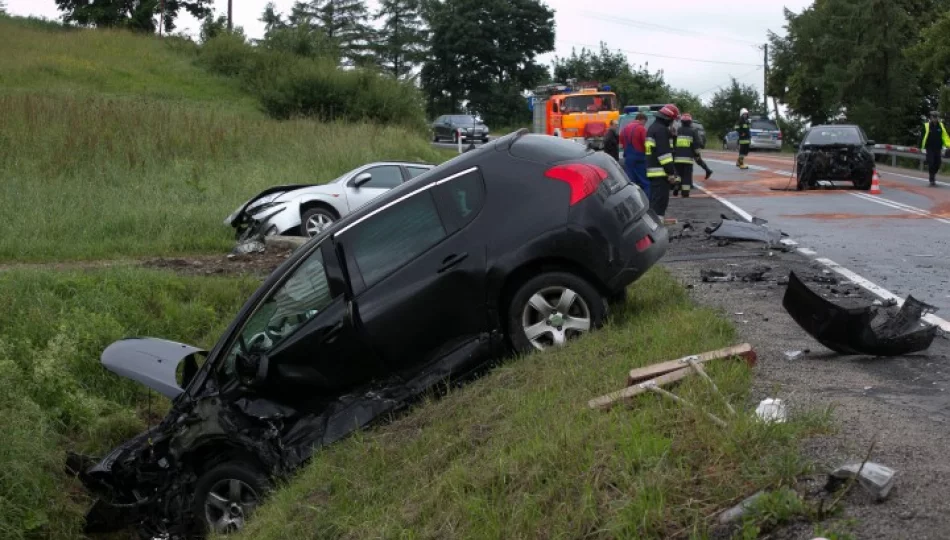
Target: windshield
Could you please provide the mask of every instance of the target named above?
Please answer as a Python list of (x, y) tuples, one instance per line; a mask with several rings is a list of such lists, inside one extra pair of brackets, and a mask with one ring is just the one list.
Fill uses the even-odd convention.
[(611, 94), (587, 94), (570, 96), (564, 99), (562, 107), (562, 113), (568, 113), (614, 111), (618, 110), (617, 101), (615, 96)]
[(853, 127), (839, 127), (826, 126), (813, 128), (809, 133), (804, 143), (812, 145), (843, 144), (850, 144), (848, 145), (862, 144), (862, 139), (857, 129)]
[(471, 116), (452, 116), (452, 123), (456, 125), (471, 126), (476, 124), (475, 118)]

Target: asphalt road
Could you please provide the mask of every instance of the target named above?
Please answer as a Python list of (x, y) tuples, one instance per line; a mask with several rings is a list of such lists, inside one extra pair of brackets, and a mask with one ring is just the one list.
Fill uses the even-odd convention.
[(792, 172), (793, 157), (788, 155), (755, 153), (747, 159), (750, 169), (742, 171), (735, 167), (736, 153), (705, 151), (704, 156), (715, 173), (709, 180), (696, 182), (713, 194), (729, 201), (750, 214), (767, 220), (790, 235), (806, 255), (830, 259), (900, 297), (910, 294), (939, 308), (938, 316), (950, 319), (950, 178), (941, 177), (937, 188), (929, 188), (926, 176), (915, 171), (879, 166), (882, 194), (876, 195), (850, 189), (826, 189), (797, 193)]

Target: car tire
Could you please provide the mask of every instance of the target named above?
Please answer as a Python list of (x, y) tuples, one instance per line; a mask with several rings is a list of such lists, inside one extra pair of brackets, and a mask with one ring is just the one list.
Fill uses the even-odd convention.
[[(320, 206), (307, 209), (301, 216), (300, 235), (308, 238), (314, 236), (317, 231), (313, 227), (318, 223), (323, 223), (324, 228), (330, 225), (339, 219), (336, 212), (326, 207)], [(316, 223), (311, 223), (312, 220)]]
[[(523, 354), (562, 345), (572, 338), (601, 326), (607, 314), (606, 301), (596, 288), (582, 278), (568, 272), (547, 272), (532, 278), (519, 287), (509, 303), (507, 319), (507, 332), (512, 346), (517, 353)], [(558, 302), (568, 302), (567, 309), (562, 309)], [(532, 327), (538, 329), (538, 333), (531, 332)], [(535, 306), (542, 302), (541, 309)]]
[(195, 495), (193, 509), (197, 528), (203, 533), (215, 532), (220, 533), (234, 532), (243, 529), (246, 519), (260, 504), (271, 488), (270, 480), (252, 464), (238, 461), (232, 461), (214, 467), (201, 475), (195, 485)]

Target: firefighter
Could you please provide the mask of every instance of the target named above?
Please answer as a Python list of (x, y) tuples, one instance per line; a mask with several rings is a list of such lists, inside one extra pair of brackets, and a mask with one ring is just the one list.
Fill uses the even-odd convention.
[(616, 120), (611, 120), (610, 125), (605, 135), (604, 140), (603, 151), (615, 160), (619, 162), (619, 136), (617, 122)]
[(647, 119), (646, 115), (640, 111), (634, 121), (625, 126), (620, 135), (620, 144), (623, 149), (624, 163), (624, 168), (630, 180), (641, 188), (649, 200), (650, 194), (650, 184), (647, 177), (646, 162), (646, 130), (645, 126)]
[(662, 220), (668, 207), (671, 185), (675, 185), (679, 182), (674, 165), (673, 149), (671, 145), (671, 124), (679, 115), (679, 109), (673, 104), (667, 104), (656, 113), (655, 120), (647, 132), (645, 148), (647, 164), (647, 176), (650, 183), (650, 207)]
[(699, 151), (699, 143), (695, 138), (692, 126), (692, 118), (690, 114), (686, 113), (681, 116), (681, 124), (675, 140), (674, 157), (674, 162), (677, 176), (681, 179), (681, 183), (673, 187), (673, 196), (680, 195), (684, 198), (688, 198), (692, 187), (693, 161), (705, 170), (707, 179), (712, 175), (712, 171), (703, 160)]
[(930, 187), (936, 187), (936, 175), (941, 166), (941, 155), (944, 147), (950, 147), (950, 137), (944, 124), (940, 121), (938, 112), (933, 110), (930, 114), (930, 121), (924, 124), (924, 133), (921, 148), (926, 151), (926, 159), (928, 166)]
[(738, 132), (739, 154), (736, 165), (739, 169), (749, 169), (745, 162), (745, 156), (749, 153), (751, 142), (751, 130), (748, 109), (742, 108), (740, 112), (740, 117), (734, 129)]

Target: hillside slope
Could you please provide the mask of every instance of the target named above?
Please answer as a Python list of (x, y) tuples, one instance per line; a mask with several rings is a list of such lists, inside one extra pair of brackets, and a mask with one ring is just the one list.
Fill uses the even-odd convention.
[(0, 16), (0, 92), (18, 91), (146, 97), (168, 100), (185, 100), (251, 112), (256, 111), (255, 99), (241, 91), (236, 81), (208, 73), (195, 66), (196, 45), (179, 39), (161, 40), (117, 30), (67, 30), (54, 24), (28, 19)]
[(421, 135), (402, 128), (366, 124), (271, 120), (258, 111), (254, 98), (242, 92), (237, 81), (212, 75), (197, 66), (195, 44), (118, 31), (70, 30), (35, 21), (0, 16), (0, 179), (0, 213), (16, 218), (0, 221), (0, 261), (31, 261), (108, 258), (224, 250), (230, 247), (234, 232), (221, 222), (235, 207), (264, 188), (279, 184), (320, 183), (371, 160), (393, 159), (438, 162), (446, 155), (433, 149)]

